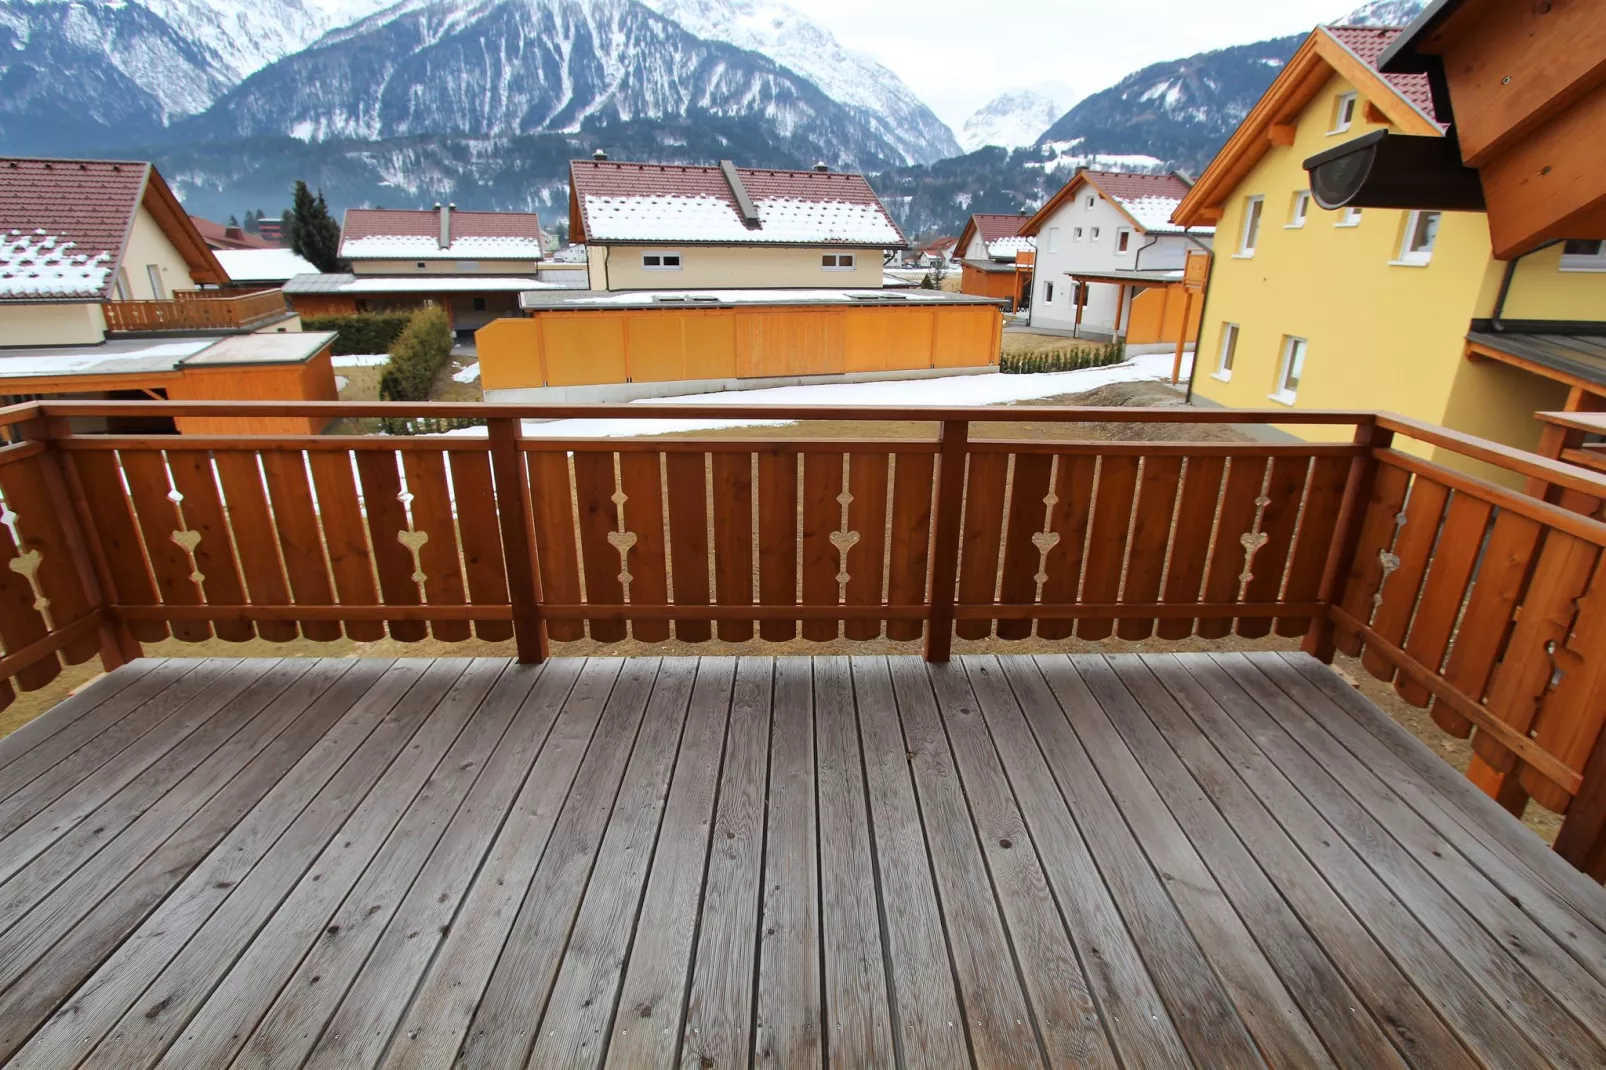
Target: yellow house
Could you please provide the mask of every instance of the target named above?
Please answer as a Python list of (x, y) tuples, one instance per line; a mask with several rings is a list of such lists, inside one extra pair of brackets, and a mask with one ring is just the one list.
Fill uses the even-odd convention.
[[(1374, 65), (1398, 29), (1323, 27), (1313, 31), (1174, 212), (1176, 223), (1216, 226), (1215, 254), (1192, 390), (1201, 403), (1246, 408), (1383, 408), (1527, 449), (1537, 444), (1536, 410), (1577, 407), (1606, 390), (1606, 322), (1606, 269), (1600, 242), (1556, 243), (1509, 263), (1492, 259), (1488, 222), (1482, 211), (1321, 210), (1311, 198), (1304, 161), (1341, 140), (1381, 128), (1404, 134), (1442, 136), (1426, 75), (1381, 75)], [(1318, 436), (1323, 430), (1289, 426), (1289, 434)]]

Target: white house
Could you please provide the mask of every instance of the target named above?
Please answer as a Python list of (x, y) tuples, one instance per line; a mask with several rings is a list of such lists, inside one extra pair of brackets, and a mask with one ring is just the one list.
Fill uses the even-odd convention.
[(1210, 249), (1213, 227), (1183, 228), (1169, 219), (1191, 184), (1181, 173), (1147, 174), (1085, 170), (1080, 171), (1020, 228), (1020, 236), (1036, 238), (1036, 267), (1029, 323), (1035, 327), (1072, 330), (1095, 338), (1126, 334), (1135, 297), (1146, 290), (1179, 285), (1188, 251)]

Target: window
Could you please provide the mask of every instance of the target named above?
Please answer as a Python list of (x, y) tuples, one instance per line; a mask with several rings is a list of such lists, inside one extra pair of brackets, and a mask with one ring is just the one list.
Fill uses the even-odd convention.
[(118, 268), (114, 283), (114, 299), (119, 300), (129, 300), (134, 299), (126, 266)]
[[(821, 259), (822, 268), (828, 270), (853, 270), (855, 266), (855, 254), (823, 254)], [(675, 266), (679, 266), (678, 256), (675, 256)]]
[(1047, 244), (1047, 251), (1051, 253), (1057, 252), (1057, 247), (1058, 227), (1048, 227)]
[(1336, 227), (1354, 227), (1360, 224), (1362, 216), (1362, 209), (1355, 207), (1346, 207), (1335, 224)]
[(1078, 226), (1073, 228), (1073, 240), (1079, 241), (1083, 240), (1084, 230), (1082, 227)]
[(1086, 210), (1091, 210), (1095, 207), (1096, 201), (1095, 195), (1087, 195), (1084, 202)]
[(158, 300), (166, 300), (166, 294), (159, 265), (151, 264), (147, 266), (147, 273), (151, 288), (153, 299)]
[(1116, 244), (1115, 253), (1122, 254), (1129, 252), (1132, 232), (1129, 228), (1118, 228), (1116, 235)]
[(421, 262), (416, 262), (415, 266), (417, 270), (422, 270), (426, 269), (426, 262), (419, 261)]
[(473, 311), (478, 312), (482, 312), (486, 311), (486, 298), (482, 297), (474, 297), (472, 300)]
[(1430, 262), (1441, 215), (1438, 211), (1412, 211), (1407, 214), (1398, 258), (1394, 263), (1403, 265), (1424, 266)]
[(1285, 335), (1276, 389), (1271, 396), (1272, 399), (1290, 405), (1294, 403), (1301, 378), (1307, 351), (1307, 340)]
[(1054, 286), (1052, 282), (1045, 281), (1043, 285), (1043, 299), (1045, 304), (1052, 302), (1054, 294)]
[(1559, 268), (1564, 271), (1606, 271), (1606, 242), (1598, 240), (1568, 240), (1564, 243)]
[(1264, 198), (1258, 195), (1247, 198), (1245, 205), (1245, 215), (1238, 256), (1243, 257), (1251, 257), (1255, 254), (1263, 209)]
[(1239, 333), (1239, 325), (1231, 323), (1223, 323), (1218, 366), (1215, 377), (1223, 381), (1227, 381), (1231, 379), (1236, 346)]
[(1335, 103), (1333, 126), (1329, 133), (1340, 133), (1349, 130), (1353, 123), (1358, 101), (1358, 96), (1354, 91), (1339, 96)]
[(1095, 226), (1090, 228), (1090, 240), (1095, 241), (1100, 240), (1100, 227)]
[(1311, 193), (1307, 190), (1302, 190), (1294, 193), (1287, 228), (1302, 228), (1306, 222), (1311, 201)]
[(655, 270), (680, 270), (682, 265), (681, 253), (676, 252), (654, 252), (642, 254), (642, 265), (644, 269)]

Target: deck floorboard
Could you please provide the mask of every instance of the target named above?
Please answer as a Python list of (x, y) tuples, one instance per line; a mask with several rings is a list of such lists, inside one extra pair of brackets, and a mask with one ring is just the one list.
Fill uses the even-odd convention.
[(0, 1066), (24, 1068), (637, 1068), (1292, 1065), (1589, 1067), (1606, 1064), (1606, 897), (1319, 663), (1295, 654), (970, 656), (945, 667), (889, 657), (560, 660), (530, 669), (495, 660), (135, 662), (0, 743), (0, 1028)]

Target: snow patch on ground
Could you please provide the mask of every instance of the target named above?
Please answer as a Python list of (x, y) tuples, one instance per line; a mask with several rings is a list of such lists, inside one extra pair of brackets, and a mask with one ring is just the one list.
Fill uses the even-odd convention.
[(336, 368), (369, 367), (382, 366), (389, 363), (390, 358), (388, 352), (378, 354), (356, 354), (336, 355), (331, 358), (332, 366)]
[(454, 373), (452, 377), (454, 382), (466, 384), (478, 381), (480, 377), (480, 363), (475, 362)]

